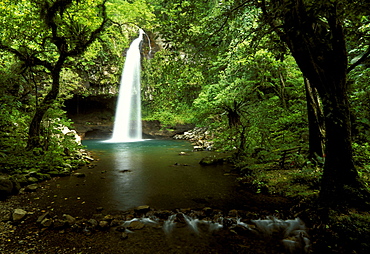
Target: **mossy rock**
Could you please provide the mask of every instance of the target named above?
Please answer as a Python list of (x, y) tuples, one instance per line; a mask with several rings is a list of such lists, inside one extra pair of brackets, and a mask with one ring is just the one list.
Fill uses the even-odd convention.
[(10, 179), (6, 176), (0, 176), (0, 200), (3, 200), (7, 198), (8, 196), (13, 195), (18, 193), (21, 187), (19, 183)]
[(48, 174), (49, 175), (52, 177), (61, 176), (67, 176), (71, 175), (71, 171), (70, 170), (62, 169), (59, 171), (57, 170), (49, 171)]
[(28, 184), (28, 181), (26, 175), (22, 174), (14, 174), (16, 175), (12, 175), (10, 178), (12, 181), (17, 182), (23, 187), (24, 186)]
[(39, 179), (35, 177), (28, 177), (27, 181), (28, 179), (28, 183), (35, 183), (39, 182)]
[(225, 162), (225, 158), (223, 157), (219, 157), (215, 155), (211, 156), (208, 156), (203, 158), (203, 159), (198, 163), (204, 166), (213, 165), (223, 164)]
[(0, 200), (4, 199), (8, 196), (11, 195), (13, 188), (13, 182), (11, 180), (4, 176), (0, 176)]
[(50, 180), (51, 178), (50, 174), (38, 173), (37, 173), (36, 177), (41, 181)]

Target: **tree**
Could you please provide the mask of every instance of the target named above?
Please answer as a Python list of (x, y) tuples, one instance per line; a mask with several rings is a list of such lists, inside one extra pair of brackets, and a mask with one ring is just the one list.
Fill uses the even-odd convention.
[[(329, 205), (335, 205), (367, 199), (369, 195), (360, 180), (353, 159), (351, 125), (348, 95), (347, 73), (365, 61), (370, 55), (368, 39), (369, 31), (368, 27), (369, 3), (365, 1), (359, 1), (354, 4), (349, 1), (325, 0), (316, 1), (308, 0), (234, 0), (229, 2), (219, 1), (204, 17), (195, 10), (202, 7), (201, 3), (186, 6), (192, 6), (191, 17), (199, 17), (204, 23), (192, 21), (195, 24), (188, 24), (172, 30), (173, 16), (168, 15), (169, 28), (166, 32), (179, 41), (182, 35), (189, 35), (184, 44), (178, 44), (185, 48), (193, 49), (194, 44), (201, 48), (199, 55), (204, 58), (209, 57), (210, 61), (226, 55), (227, 47), (232, 55), (232, 42), (251, 40), (249, 44), (252, 49), (263, 47), (283, 59), (288, 49), (295, 60), (304, 76), (308, 79), (308, 93), (316, 91), (321, 99), (326, 133), (325, 148), (325, 162), (320, 194), (321, 200)], [(178, 3), (170, 14), (176, 13), (180, 20), (184, 20), (182, 5)], [(349, 66), (347, 56), (362, 53), (361, 57)], [(219, 65), (218, 71), (222, 72), (226, 65)], [(206, 53), (211, 46), (210, 52), (214, 53), (216, 58)], [(320, 128), (314, 134), (318, 136)], [(282, 92), (279, 97), (284, 98)]]
[[(62, 70), (66, 63), (73, 57), (81, 55), (100, 35), (108, 21), (105, 4), (107, 0), (86, 0), (82, 1), (72, 0), (31, 0), (26, 2), (22, 1), (18, 1), (8, 4), (4, 3), (2, 10), (6, 19), (2, 32), (3, 37), (0, 40), (0, 49), (14, 54), (22, 64), (24, 71), (28, 69), (33, 69), (37, 67), (51, 77), (51, 88), (39, 104), (29, 126), (27, 148), (31, 150), (36, 147), (40, 147), (40, 129), (42, 120), (45, 114), (55, 101), (58, 96), (60, 88), (60, 79)], [(12, 34), (11, 29), (14, 24), (14, 15), (17, 15), (17, 26), (21, 29), (21, 33)], [(32, 27), (27, 25), (32, 23)]]
[(325, 152), (326, 156), (320, 194), (321, 200), (330, 205), (338, 205), (347, 202), (353, 204), (360, 199), (368, 199), (369, 195), (360, 181), (353, 160), (351, 134), (351, 125), (349, 108), (347, 74), (348, 66), (345, 30), (343, 26), (345, 19), (345, 11), (349, 6), (346, 1), (307, 1), (301, 0), (273, 1), (262, 1), (261, 8), (264, 19), (286, 44), (304, 75), (317, 90), (322, 100), (325, 118), (326, 140)]

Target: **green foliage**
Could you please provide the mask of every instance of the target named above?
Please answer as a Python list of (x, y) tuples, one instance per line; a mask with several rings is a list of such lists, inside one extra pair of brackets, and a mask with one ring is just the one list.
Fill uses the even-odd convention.
[(167, 50), (163, 50), (156, 53), (154, 58), (144, 62), (142, 80), (142, 89), (143, 117), (148, 120), (151, 119), (156, 119), (166, 124), (186, 123), (192, 120), (192, 110), (191, 108), (193, 100), (198, 96), (203, 80), (203, 75), (197, 68), (186, 61), (179, 52), (172, 52)]
[[(46, 173), (52, 171), (65, 170), (67, 167), (70, 170), (83, 164), (82, 158), (79, 151), (83, 147), (76, 142), (76, 138), (74, 133), (70, 132), (66, 134), (62, 132), (66, 130), (67, 126), (71, 127), (70, 122), (64, 119), (64, 117), (60, 109), (55, 109), (49, 111), (42, 125), (42, 140), (41, 138), (42, 147), (36, 148), (30, 151), (25, 151), (25, 139), (21, 142), (17, 142), (22, 135), (22, 133), (12, 133), (18, 135), (11, 137), (7, 137), (7, 143), (3, 144), (7, 146), (0, 157), (1, 172), (14, 174), (15, 173), (23, 173), (32, 171)], [(54, 118), (49, 118), (51, 116)]]
[[(219, 82), (204, 87), (201, 93), (194, 103), (199, 115), (198, 119), (203, 119), (203, 124), (209, 124), (220, 133), (219, 142), (226, 149), (233, 147), (237, 148), (242, 152), (252, 153), (255, 147), (260, 147), (269, 150), (294, 146), (305, 139), (304, 133), (306, 132), (305, 99), (302, 85), (303, 81), (300, 74), (291, 58), (287, 58), (284, 62), (275, 59), (271, 53), (263, 50), (256, 52), (252, 57), (245, 54), (249, 48), (248, 44), (240, 44), (233, 52), (232, 57), (227, 58), (227, 65), (225, 69), (219, 72)], [(230, 126), (229, 130), (224, 126)]]

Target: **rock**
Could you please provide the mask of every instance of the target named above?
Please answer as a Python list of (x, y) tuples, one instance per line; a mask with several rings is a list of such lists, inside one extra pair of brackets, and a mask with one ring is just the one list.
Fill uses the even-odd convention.
[(205, 149), (201, 146), (193, 146), (193, 150), (196, 151), (202, 151)]
[(126, 239), (128, 238), (128, 234), (124, 232), (121, 234), (121, 239), (125, 240)]
[(232, 225), (234, 226), (230, 227), (230, 231), (238, 235), (245, 235), (243, 236), (247, 235), (252, 234), (252, 231), (248, 228), (242, 225), (238, 224), (236, 225)]
[(15, 221), (19, 221), (23, 219), (27, 214), (27, 211), (26, 211), (22, 209), (15, 209), (12, 215), (12, 220)]
[(135, 208), (134, 209), (134, 210), (136, 213), (143, 214), (150, 211), (150, 206), (146, 205), (141, 205), (143, 206), (139, 206)]
[(194, 149), (192, 150), (197, 151), (201, 151), (206, 150), (208, 151), (213, 150), (213, 146), (214, 142), (212, 141), (207, 141), (212, 138), (212, 137), (207, 129), (208, 128), (201, 128), (197, 127), (181, 135), (177, 135), (173, 138), (178, 139), (183, 139), (191, 141)]
[(42, 219), (41, 226), (48, 228), (52, 226), (53, 224), (53, 220), (50, 218), (45, 218), (43, 221)]
[(19, 193), (21, 188), (21, 184), (19, 182), (12, 180), (13, 184), (12, 194), (15, 195), (13, 194), (17, 194)]
[(113, 220), (115, 218), (111, 215), (107, 215), (103, 217), (103, 220), (108, 221), (109, 221), (109, 222)]
[(233, 217), (239, 217), (238, 211), (234, 209), (232, 210), (230, 210), (228, 214), (228, 216)]
[(45, 212), (45, 213), (38, 217), (37, 221), (35, 222), (40, 223), (49, 215), (49, 212)]
[(98, 207), (97, 206), (96, 211), (100, 212), (104, 210), (104, 208), (102, 207)]
[(69, 169), (62, 169), (59, 173), (60, 176), (69, 176), (71, 174), (71, 170)]
[(157, 217), (161, 219), (162, 219), (166, 220), (169, 216), (173, 215), (173, 212), (169, 210), (158, 210), (160, 211), (156, 211), (155, 210), (154, 215)]
[(126, 227), (123, 226), (119, 226), (115, 228), (116, 231), (121, 232), (125, 232), (126, 231)]
[(76, 223), (76, 219), (70, 215), (66, 214), (63, 214), (63, 218), (66, 220), (68, 225), (71, 226), (75, 224)]
[(139, 221), (132, 221), (127, 227), (127, 229), (132, 230), (139, 230), (144, 228), (145, 226), (145, 224), (143, 222)]
[(11, 180), (15, 182), (18, 182), (22, 187), (26, 185), (27, 185), (28, 181), (25, 175), (21, 174), (17, 174), (12, 176), (11, 175)]
[(110, 227), (116, 227), (122, 224), (122, 221), (117, 219), (113, 219), (110, 223)]
[(71, 175), (81, 178), (87, 176), (83, 173), (74, 173)]
[(187, 155), (187, 153), (185, 152), (180, 152), (179, 155)]
[[(1, 224), (1, 222), (6, 222), (12, 219), (12, 211), (10, 211), (6, 209), (5, 210), (3, 209), (1, 210), (0, 211), (0, 226)], [(0, 227), (1, 229), (1, 226)]]
[(118, 172), (123, 173), (133, 172), (130, 170), (121, 170)]
[(93, 214), (93, 219), (94, 219), (98, 221), (103, 220), (104, 217), (103, 214)]
[(1, 176), (0, 179), (0, 199), (4, 199), (12, 194), (13, 194), (13, 182), (9, 179), (6, 177)]
[(54, 219), (53, 227), (56, 229), (61, 229), (65, 228), (65, 227), (67, 223), (67, 221), (66, 220), (56, 219), (55, 221)]
[(88, 225), (89, 223), (91, 227), (94, 228), (98, 226), (98, 224), (97, 220), (93, 219), (90, 219), (86, 222), (88, 222)]
[(25, 187), (25, 191), (30, 192), (35, 192), (39, 187), (40, 186), (36, 183), (28, 185)]
[(99, 224), (100, 229), (105, 230), (109, 229), (109, 222), (104, 220), (102, 221), (100, 221)]
[(37, 171), (31, 171), (27, 173), (27, 176), (30, 177), (37, 177)]
[(214, 156), (209, 156), (205, 157), (198, 163), (204, 166), (211, 165), (221, 164), (225, 161), (223, 160), (225, 159)]
[(49, 171), (48, 174), (53, 177), (60, 176), (60, 172), (56, 170), (52, 170), (54, 171)]
[(40, 181), (35, 177), (32, 176), (27, 179), (29, 183), (36, 183)]
[(88, 156), (84, 156), (84, 159), (88, 161), (94, 161), (94, 159)]
[(203, 211), (206, 216), (210, 216), (213, 212), (213, 209), (210, 207), (207, 207), (203, 208)]
[(51, 178), (51, 176), (49, 174), (37, 173), (36, 177), (41, 181), (50, 180)]

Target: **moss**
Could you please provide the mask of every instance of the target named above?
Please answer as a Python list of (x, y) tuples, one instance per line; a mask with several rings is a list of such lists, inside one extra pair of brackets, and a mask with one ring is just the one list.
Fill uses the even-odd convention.
[(336, 248), (344, 250), (350, 250), (354, 253), (368, 253), (370, 246), (370, 214), (367, 212), (362, 212), (353, 210), (346, 213), (338, 214), (330, 216), (330, 226), (327, 227), (332, 232), (331, 237), (331, 242), (335, 243), (340, 243)]

